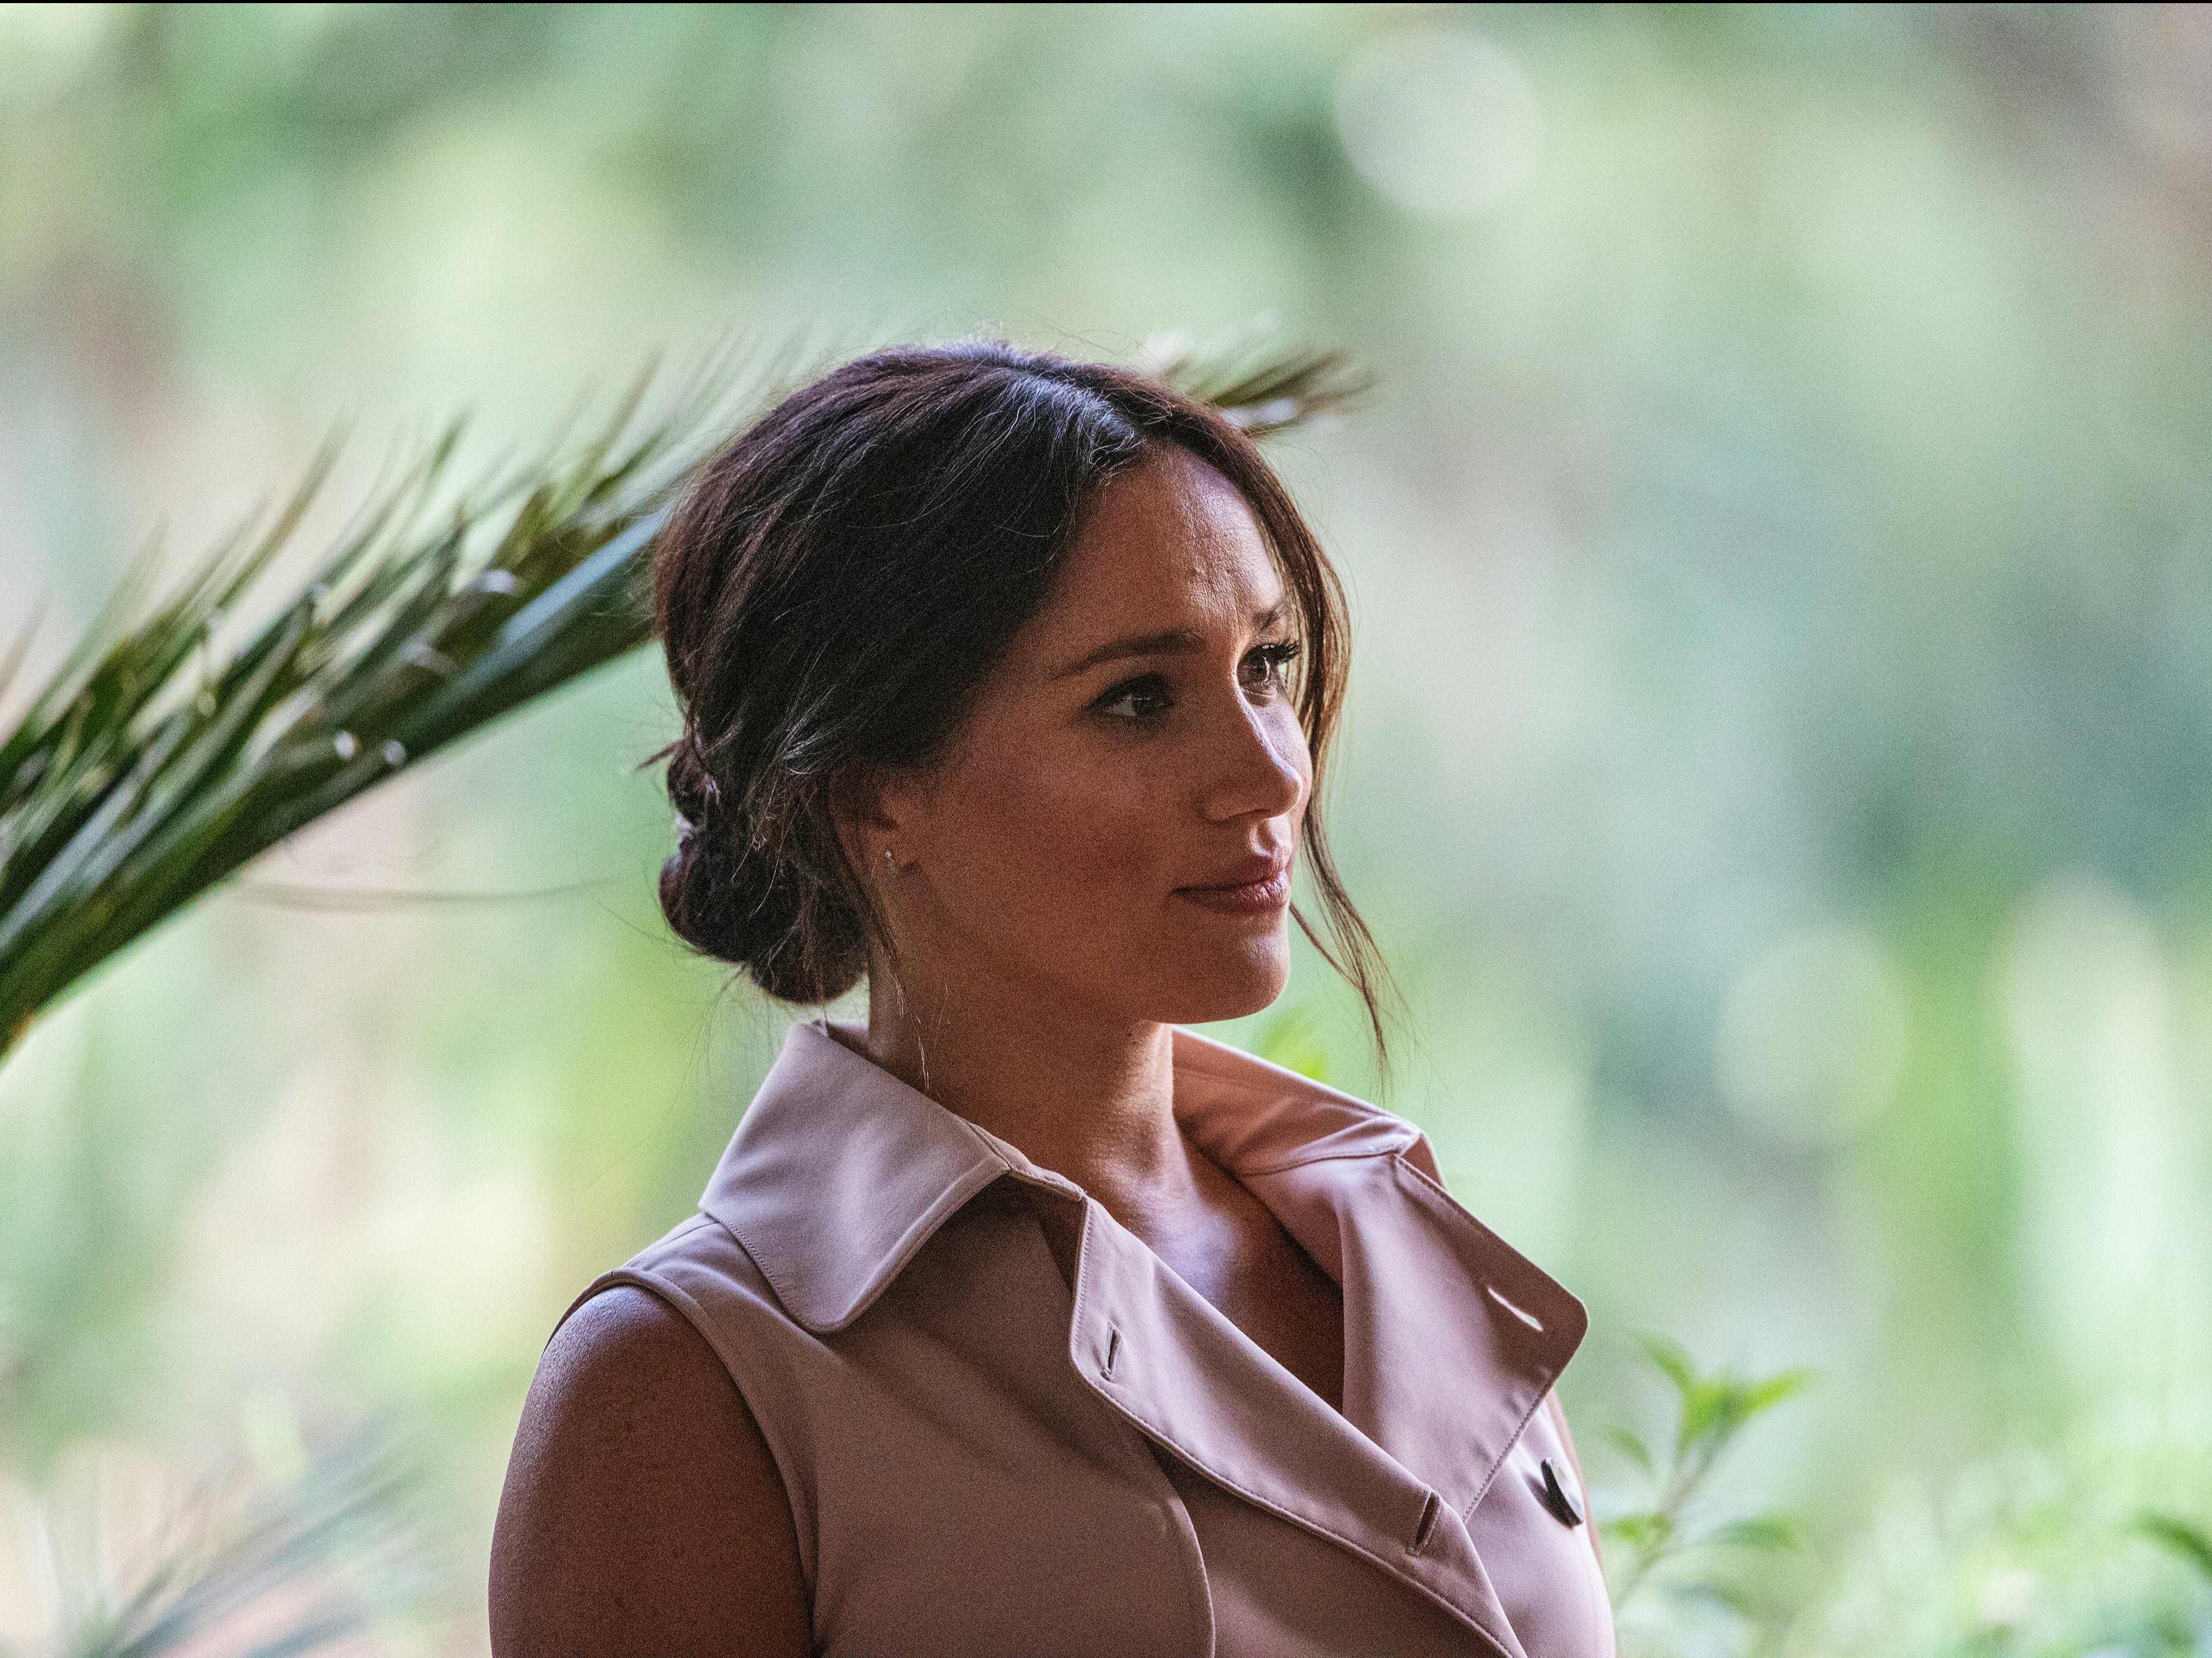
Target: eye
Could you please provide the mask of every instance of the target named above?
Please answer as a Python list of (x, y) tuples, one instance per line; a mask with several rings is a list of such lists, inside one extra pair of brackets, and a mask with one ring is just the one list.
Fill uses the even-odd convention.
[(1164, 717), (1172, 703), (1165, 678), (1158, 674), (1148, 674), (1121, 682), (1107, 691), (1093, 705), (1095, 709), (1111, 717), (1133, 723), (1150, 723)]
[(1263, 689), (1279, 690), (1285, 688), (1290, 667), (1301, 653), (1302, 645), (1296, 640), (1284, 640), (1261, 644), (1248, 653), (1246, 659), (1248, 683), (1255, 683)]

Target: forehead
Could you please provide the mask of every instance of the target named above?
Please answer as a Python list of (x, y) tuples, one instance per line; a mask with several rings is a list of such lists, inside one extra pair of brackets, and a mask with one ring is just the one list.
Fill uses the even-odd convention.
[(1255, 516), (1237, 488), (1216, 469), (1182, 449), (1164, 447), (1100, 489), (1066, 557), (1052, 596), (1039, 617), (1062, 645), (1078, 643), (1074, 633), (1123, 633), (1134, 627), (1198, 626), (1211, 619), (1243, 623), (1282, 598), (1283, 583)]

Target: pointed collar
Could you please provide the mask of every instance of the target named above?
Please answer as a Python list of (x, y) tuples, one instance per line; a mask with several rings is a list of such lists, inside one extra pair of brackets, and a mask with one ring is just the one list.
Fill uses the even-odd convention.
[[(1263, 1202), (1341, 1289), (1346, 1328), (1343, 1417), (1402, 1465), (1437, 1485), (1462, 1514), (1473, 1511), (1541, 1397), (1577, 1349), (1589, 1321), (1581, 1300), (1463, 1209), (1442, 1187), (1429, 1143), (1414, 1125), (1381, 1108), (1224, 1043), (1177, 1026), (1171, 1033), (1175, 1114), (1193, 1143)], [(903, 1082), (811, 1021), (794, 1023), (704, 1193), (700, 1207), (740, 1239), (793, 1320), (817, 1335), (843, 1329), (865, 1312), (941, 1225), (985, 1187), (1006, 1175), (1085, 1202), (1081, 1187)]]
[[(1033, 1163), (1016, 1147), (942, 1106), (839, 1040), (817, 1021), (794, 1022), (712, 1178), (699, 1206), (740, 1238), (793, 1319), (817, 1334), (843, 1328), (861, 1315), (942, 1224), (985, 1187), (1006, 1174), (1080, 1198), (1074, 1182)], [(1215, 1163), (1242, 1181), (1319, 1159), (1376, 1156), (1407, 1149), (1421, 1138), (1414, 1126), (1373, 1106), (1218, 1041), (1176, 1026), (1172, 1032), (1175, 1112), (1186, 1133)]]
[(821, 1022), (794, 1022), (712, 1177), (699, 1206), (738, 1236), (793, 1320), (817, 1334), (843, 1329), (860, 1315), (944, 1223), (987, 1186), (1010, 1171), (1078, 1192), (1074, 1185), (1030, 1163), (1017, 1149), (935, 1102), (832, 1035)]

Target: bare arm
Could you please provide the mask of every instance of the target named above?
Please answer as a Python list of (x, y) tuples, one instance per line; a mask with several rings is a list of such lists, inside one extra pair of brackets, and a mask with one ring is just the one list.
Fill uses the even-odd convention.
[(646, 1290), (617, 1285), (577, 1308), (547, 1346), (523, 1412), (501, 1501), (492, 1546), (489, 1602), (491, 1647), (497, 1658), (805, 1658), (811, 1625), (793, 1518), (781, 1478), (750, 1410), (711, 1347), (682, 1315)]

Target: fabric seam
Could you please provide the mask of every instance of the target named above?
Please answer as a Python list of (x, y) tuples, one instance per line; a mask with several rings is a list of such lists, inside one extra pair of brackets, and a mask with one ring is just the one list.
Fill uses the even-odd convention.
[[(1211, 1587), (1201, 1545), (1196, 1546), (1199, 1581), (1194, 1594), (1188, 1570), (1183, 1576), (1194, 1624), (1201, 1635), (1203, 1649), (1210, 1658), (1218, 1635), (1214, 1625)], [(1085, 1329), (1084, 1312), (1091, 1275), (1085, 1271), (1093, 1225), (1090, 1199), (1086, 1199), (1084, 1224), (1078, 1241), (1074, 1293), (1070, 1318), (1071, 1343)], [(1074, 1353), (1070, 1351), (1070, 1361), (1091, 1396), (1106, 1405), (1115, 1419), (1135, 1426), (1141, 1435), (1142, 1426), (1094, 1385), (1081, 1367), (1074, 1364)], [(1135, 1448), (1173, 1504), (1182, 1508), (1182, 1498), (1142, 1445)], [(1193, 1525), (1192, 1541), (1196, 1544), (1194, 1527), (1185, 1510), (1185, 1524)], [(1179, 1537), (1177, 1554), (1183, 1553)]]
[(1239, 1168), (1233, 1171), (1241, 1175), (1267, 1175), (1325, 1162), (1401, 1156), (1407, 1146), (1412, 1145), (1412, 1137), (1407, 1137), (1400, 1144), (1354, 1151), (1324, 1151), (1297, 1155), (1275, 1163)]

